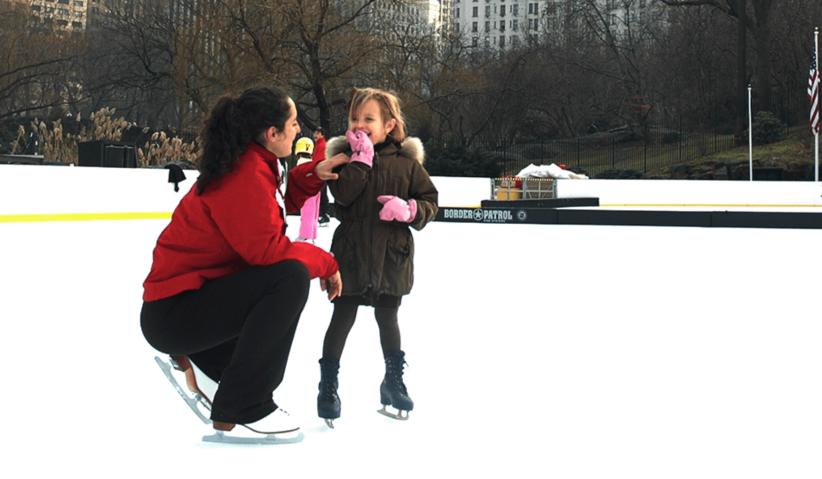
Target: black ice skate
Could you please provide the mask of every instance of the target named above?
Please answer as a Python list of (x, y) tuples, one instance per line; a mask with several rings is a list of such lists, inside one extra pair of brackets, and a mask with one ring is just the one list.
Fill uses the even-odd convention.
[(326, 424), (331, 428), (334, 428), (333, 419), (339, 418), (341, 414), (341, 402), (337, 393), (338, 383), (339, 359), (331, 358), (323, 358), (319, 361), (321, 368), (321, 380), (319, 384), (319, 392), (317, 400), (317, 404), (318, 416), (325, 419)]
[[(392, 418), (400, 420), (408, 420), (408, 414), (413, 408), (414, 403), (408, 395), (406, 387), (402, 379), (405, 353), (400, 350), (388, 353), (385, 359), (386, 369), (385, 377), (380, 388), (381, 403), (383, 406), (379, 413)], [(385, 408), (390, 405), (398, 411), (394, 414)]]
[[(166, 376), (186, 403), (199, 418), (206, 424), (213, 424), (209, 417), (212, 406), (211, 397), (213, 397), (213, 390), (209, 394), (203, 392), (203, 389), (213, 389), (217, 386), (202, 373), (198, 374), (195, 373), (195, 367), (186, 356), (169, 356), (168, 364), (157, 356), (155, 360)], [(175, 377), (174, 371), (183, 372), (188, 391), (183, 388)], [(208, 388), (204, 383), (211, 383), (212, 388)], [(182, 381), (182, 375), (177, 374)], [(198, 383), (198, 375), (200, 378), (200, 383)]]

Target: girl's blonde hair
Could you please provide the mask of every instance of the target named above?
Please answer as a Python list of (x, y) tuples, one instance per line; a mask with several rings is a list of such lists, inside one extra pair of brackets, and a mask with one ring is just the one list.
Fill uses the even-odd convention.
[(405, 121), (402, 114), (400, 101), (396, 94), (392, 91), (386, 91), (373, 88), (366, 88), (362, 89), (354, 88), (352, 92), (352, 96), (349, 109), (349, 120), (361, 105), (372, 99), (378, 102), (383, 119), (384, 124), (392, 119), (396, 120), (396, 125), (388, 135), (398, 143), (402, 143), (405, 138)]

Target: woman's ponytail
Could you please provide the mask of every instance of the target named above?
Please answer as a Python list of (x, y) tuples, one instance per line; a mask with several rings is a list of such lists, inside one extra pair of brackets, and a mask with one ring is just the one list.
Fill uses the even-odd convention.
[(200, 133), (202, 148), (202, 155), (199, 162), (200, 175), (197, 181), (197, 194), (202, 194), (209, 183), (230, 171), (250, 142), (272, 126), (282, 131), (291, 112), (288, 96), (278, 89), (264, 87), (246, 90), (239, 97), (225, 96), (220, 98), (205, 121)]

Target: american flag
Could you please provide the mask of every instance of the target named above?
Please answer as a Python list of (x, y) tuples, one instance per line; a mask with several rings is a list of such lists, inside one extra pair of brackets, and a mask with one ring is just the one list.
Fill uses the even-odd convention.
[(817, 68), (817, 62), (816, 49), (814, 48), (813, 56), (809, 76), (807, 94), (811, 102), (810, 121), (810, 126), (813, 134), (818, 134), (820, 129), (819, 118), (819, 109), (818, 92), (819, 80)]

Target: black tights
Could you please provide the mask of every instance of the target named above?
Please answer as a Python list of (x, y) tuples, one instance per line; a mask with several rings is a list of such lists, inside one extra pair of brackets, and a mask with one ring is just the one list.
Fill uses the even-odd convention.
[[(323, 357), (340, 359), (348, 335), (355, 321), (359, 304), (335, 303), (333, 316), (325, 337), (323, 349)], [(375, 307), (375, 317), (379, 327), (381, 344), (384, 357), (389, 352), (401, 349), (401, 340), (398, 322), (398, 308), (380, 307)]]

